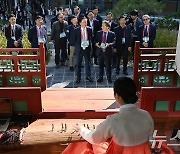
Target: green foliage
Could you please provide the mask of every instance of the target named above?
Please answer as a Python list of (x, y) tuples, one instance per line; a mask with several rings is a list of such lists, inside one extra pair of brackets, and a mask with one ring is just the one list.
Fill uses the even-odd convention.
[[(31, 48), (31, 45), (29, 41), (27, 36), (27, 32), (24, 32), (22, 41), (23, 47), (24, 48)], [(7, 42), (7, 40), (3, 32), (0, 32), (0, 48), (6, 48)]]
[(177, 21), (175, 21), (168, 17), (163, 18), (165, 19), (159, 19), (155, 21), (158, 27), (163, 29), (174, 30), (178, 30), (179, 24), (179, 22)]
[(165, 6), (162, 2), (160, 2), (157, 0), (119, 0), (113, 7), (113, 9), (111, 10), (115, 17), (117, 17), (121, 14), (126, 13), (130, 13), (133, 9), (137, 9), (142, 14), (159, 14)]
[(177, 33), (169, 30), (167, 29), (157, 29), (156, 38), (154, 42), (154, 47), (158, 47), (156, 48), (163, 47), (176, 47), (177, 43)]
[(31, 48), (31, 43), (29, 42), (27, 32), (24, 32), (23, 34), (22, 45), (23, 43), (23, 48)]
[(6, 48), (7, 41), (5, 36), (3, 32), (0, 32), (0, 48)]

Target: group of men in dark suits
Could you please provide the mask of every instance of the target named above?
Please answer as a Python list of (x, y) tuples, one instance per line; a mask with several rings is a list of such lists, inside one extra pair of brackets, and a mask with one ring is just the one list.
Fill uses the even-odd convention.
[[(134, 58), (134, 42), (138, 39), (141, 43), (141, 47), (153, 47), (153, 42), (155, 38), (156, 34), (156, 27), (150, 23), (150, 19), (149, 15), (144, 15), (141, 20), (138, 16), (138, 11), (134, 9), (131, 13), (131, 22), (127, 24), (127, 16), (122, 14), (119, 18), (119, 24), (116, 24), (113, 20), (113, 16), (111, 12), (107, 13), (106, 20), (102, 21), (102, 18), (98, 14), (98, 9), (96, 6), (93, 10), (88, 11), (85, 18), (81, 13), (79, 7), (74, 7), (74, 13), (69, 20), (72, 24), (68, 25), (68, 21), (64, 20), (64, 14), (60, 11), (57, 17), (57, 21), (53, 22), (51, 33), (51, 39), (55, 46), (55, 58), (56, 68), (60, 68), (60, 52), (61, 54), (61, 65), (65, 65), (65, 62), (67, 58), (67, 47), (69, 49), (70, 56), (69, 61), (70, 70), (74, 72), (74, 68), (76, 65), (76, 74), (77, 76), (76, 83), (80, 83), (81, 79), (81, 65), (83, 56), (85, 60), (86, 78), (89, 82), (92, 82), (90, 66), (92, 57), (94, 58), (94, 62), (97, 66), (99, 63), (99, 79), (96, 81), (100, 83), (103, 81), (104, 67), (106, 67), (106, 71), (108, 82), (112, 84), (111, 73), (112, 67), (116, 68), (116, 74), (119, 75), (120, 69), (120, 64), (121, 56), (123, 59), (123, 74), (128, 75), (127, 69), (128, 57), (128, 52), (131, 51)], [(9, 18), (10, 25), (5, 29), (5, 34), (8, 41), (6, 46), (10, 48), (18, 47), (22, 47), (22, 28), (16, 22), (15, 16), (11, 15)], [(37, 16), (35, 20), (36, 25), (29, 30), (28, 34), (28, 38), (33, 48), (38, 48), (40, 43), (40, 42), (44, 42), (46, 48), (47, 36), (47, 32), (46, 27), (42, 25), (43, 23), (43, 16)], [(74, 64), (74, 54), (76, 60)]]

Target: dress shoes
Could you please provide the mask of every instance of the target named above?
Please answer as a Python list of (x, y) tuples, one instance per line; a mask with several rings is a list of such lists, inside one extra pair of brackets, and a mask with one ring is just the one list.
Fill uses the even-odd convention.
[(112, 80), (110, 79), (108, 79), (108, 83), (112, 83)]
[(70, 71), (74, 71), (74, 67), (70, 67)]
[(86, 77), (86, 80), (90, 81), (88, 82), (93, 82), (92, 78), (90, 77)]
[(124, 76), (125, 75), (128, 75), (127, 71), (123, 71)]
[(99, 83), (103, 82), (103, 77), (101, 77), (96, 81)]
[(55, 68), (57, 69), (61, 66), (59, 64), (56, 64)]
[(80, 83), (80, 79), (77, 79), (76, 82), (78, 85)]

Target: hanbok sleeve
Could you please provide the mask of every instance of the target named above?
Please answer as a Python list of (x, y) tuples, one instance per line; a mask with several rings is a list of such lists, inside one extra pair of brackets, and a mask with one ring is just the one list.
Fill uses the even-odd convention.
[(110, 127), (110, 120), (109, 116), (106, 120), (101, 123), (93, 130), (92, 131), (84, 127), (81, 127), (80, 130), (80, 135), (87, 141), (92, 144), (98, 144), (106, 141), (107, 139), (113, 137), (111, 136)]

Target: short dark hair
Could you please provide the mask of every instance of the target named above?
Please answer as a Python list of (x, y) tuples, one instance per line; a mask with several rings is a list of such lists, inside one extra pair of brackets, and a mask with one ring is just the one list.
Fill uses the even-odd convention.
[(106, 27), (110, 28), (110, 24), (109, 21), (105, 20), (101, 22), (103, 23), (101, 24), (105, 24)]
[(130, 78), (126, 77), (121, 77), (117, 79), (114, 83), (114, 94), (118, 94), (123, 100), (125, 104), (132, 104), (137, 103), (135, 102), (139, 99), (138, 98), (136, 94), (137, 90), (135, 82)]
[(42, 18), (43, 20), (43, 17), (39, 15), (38, 14), (35, 18), (35, 20)]
[(94, 5), (93, 10), (96, 9), (100, 10), (98, 9), (100, 8), (96, 5)]
[(108, 12), (106, 15), (106, 16), (109, 15), (113, 16), (112, 12)]
[(8, 18), (9, 20), (11, 17), (15, 17), (15, 18), (17, 17), (13, 14), (10, 14)]
[(138, 10), (135, 9), (131, 11), (130, 15), (134, 16), (138, 16), (139, 13)]
[(127, 19), (126, 18), (128, 17), (124, 14), (120, 15), (119, 19), (118, 17), (119, 20), (123, 18)]
[(71, 20), (78, 17), (74, 16), (76, 15), (71, 15), (70, 18)]
[(88, 19), (86, 17), (82, 17), (79, 19), (79, 23), (81, 23), (83, 19)]
[(90, 9), (87, 13), (88, 16), (89, 13), (93, 13), (93, 14), (95, 13), (91, 10)]

